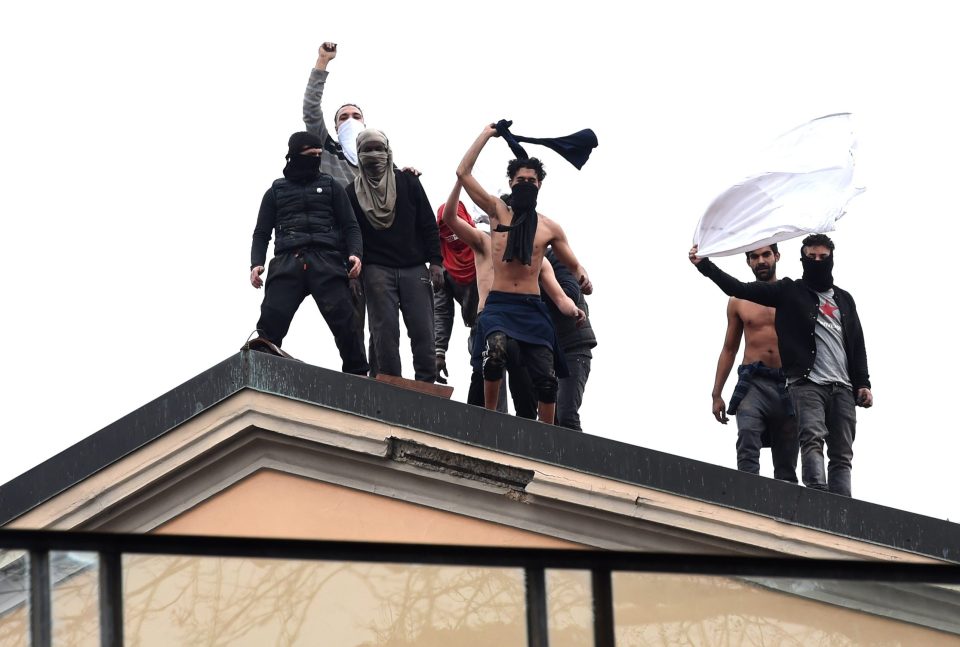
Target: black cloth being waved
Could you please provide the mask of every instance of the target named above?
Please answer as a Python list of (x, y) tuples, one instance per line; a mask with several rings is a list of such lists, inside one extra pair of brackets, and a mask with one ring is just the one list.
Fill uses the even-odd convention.
[(367, 220), (358, 202), (354, 184), (347, 186), (347, 194), (355, 212), (362, 234), (364, 255), (364, 264), (377, 265), (394, 268), (405, 268), (426, 263), (442, 265), (438, 226), (430, 203), (418, 178), (410, 172), (394, 170), (396, 177), (396, 219), (388, 229), (375, 229)]
[[(809, 377), (816, 355), (816, 343), (815, 330), (819, 300), (817, 294), (802, 280), (782, 279), (775, 282), (759, 282), (744, 283), (725, 273), (708, 259), (704, 258), (697, 265), (697, 269), (705, 276), (710, 279), (728, 295), (763, 305), (776, 308), (775, 325), (783, 370), (788, 379)], [(860, 388), (871, 388), (863, 332), (852, 295), (834, 285), (834, 298), (842, 314), (841, 322), (848, 369), (854, 396)]]

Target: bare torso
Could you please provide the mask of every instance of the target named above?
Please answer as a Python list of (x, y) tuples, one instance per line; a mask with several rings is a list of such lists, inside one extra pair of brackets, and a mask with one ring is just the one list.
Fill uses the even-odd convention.
[(491, 262), (491, 236), (484, 234), (485, 250), (482, 252), (474, 248), (477, 288), (478, 286), (478, 313), (482, 311), (487, 297), (492, 287), (494, 279), (494, 273), (493, 266)]
[(748, 364), (760, 361), (765, 365), (774, 368), (781, 368), (781, 360), (778, 348), (778, 340), (775, 328), (775, 308), (763, 306), (744, 300), (732, 298), (731, 303), (736, 313), (743, 325), (744, 349), (742, 364)]
[(553, 221), (538, 212), (538, 224), (535, 236), (530, 265), (524, 265), (518, 260), (507, 262), (502, 261), (508, 238), (508, 233), (495, 231), (497, 224), (509, 225), (512, 221), (512, 213), (506, 205), (501, 202), (497, 204), (497, 212), (491, 219), (491, 257), (493, 272), (492, 290), (522, 294), (539, 294), (540, 290), (538, 281), (545, 250), (553, 240), (555, 233)]

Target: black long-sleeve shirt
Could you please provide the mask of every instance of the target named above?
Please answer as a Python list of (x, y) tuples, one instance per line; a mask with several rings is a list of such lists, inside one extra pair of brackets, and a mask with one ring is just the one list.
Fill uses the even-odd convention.
[(557, 281), (566, 295), (570, 297), (573, 302), (588, 315), (579, 329), (576, 324), (576, 318), (564, 315), (547, 295), (545, 291), (541, 290), (542, 298), (546, 304), (554, 321), (561, 347), (565, 352), (582, 348), (591, 349), (597, 346), (597, 340), (589, 318), (589, 308), (577, 280), (567, 267), (556, 258), (552, 248), (548, 248), (545, 254), (546, 259), (551, 263)]
[(405, 268), (426, 263), (442, 265), (438, 225), (431, 206), (419, 179), (411, 173), (395, 170), (396, 180), (396, 212), (393, 224), (388, 229), (376, 229), (371, 225), (360, 207), (353, 184), (348, 186), (347, 192), (363, 237), (364, 263), (395, 268)]

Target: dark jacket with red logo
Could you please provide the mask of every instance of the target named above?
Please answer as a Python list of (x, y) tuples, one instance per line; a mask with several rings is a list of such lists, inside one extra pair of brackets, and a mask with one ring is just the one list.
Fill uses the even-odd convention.
[[(721, 288), (727, 295), (743, 299), (766, 306), (776, 308), (775, 323), (783, 371), (788, 378), (808, 377), (816, 359), (816, 343), (815, 330), (819, 300), (817, 294), (802, 280), (783, 279), (775, 282), (756, 282), (744, 283), (725, 273), (708, 259), (703, 259), (697, 266), (698, 270)], [(863, 333), (853, 297), (846, 291), (834, 286), (834, 298), (841, 313), (841, 322), (848, 370), (854, 393), (861, 388), (871, 388)]]

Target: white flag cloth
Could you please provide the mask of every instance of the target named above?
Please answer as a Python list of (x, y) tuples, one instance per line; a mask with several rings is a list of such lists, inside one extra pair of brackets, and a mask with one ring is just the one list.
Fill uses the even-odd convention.
[(694, 244), (699, 246), (698, 255), (705, 257), (733, 255), (811, 233), (823, 233), (835, 230), (835, 222), (843, 216), (848, 202), (865, 189), (854, 186), (854, 174), (856, 142), (851, 113), (841, 113), (821, 117), (799, 127), (778, 138), (762, 157), (758, 172), (731, 187), (714, 200), (701, 218), (694, 235)]

